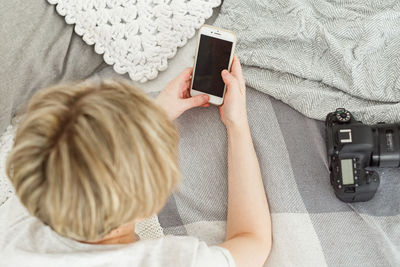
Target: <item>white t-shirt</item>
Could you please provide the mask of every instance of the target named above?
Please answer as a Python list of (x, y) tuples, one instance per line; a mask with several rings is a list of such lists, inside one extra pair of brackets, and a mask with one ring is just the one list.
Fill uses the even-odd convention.
[(81, 243), (61, 236), (29, 214), (19, 201), (15, 195), (0, 207), (0, 266), (28, 266), (33, 267), (58, 266), (80, 266), (84, 267), (95, 266), (128, 266), (132, 267), (137, 266), (216, 266), (220, 267), (229, 266), (236, 266), (228, 250), (217, 246), (210, 247), (193, 237), (183, 237), (169, 236), (160, 239), (140, 241), (125, 245), (94, 245)]

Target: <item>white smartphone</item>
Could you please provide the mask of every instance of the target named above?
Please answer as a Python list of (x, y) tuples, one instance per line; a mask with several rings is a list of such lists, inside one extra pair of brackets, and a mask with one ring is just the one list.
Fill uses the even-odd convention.
[(191, 84), (190, 89), (190, 95), (193, 96), (203, 94), (207, 94), (210, 98), (209, 103), (216, 105), (222, 105), (226, 89), (220, 73), (225, 69), (230, 70), (233, 58), (236, 41), (236, 36), (233, 32), (207, 25), (200, 27), (197, 48), (194, 64)]

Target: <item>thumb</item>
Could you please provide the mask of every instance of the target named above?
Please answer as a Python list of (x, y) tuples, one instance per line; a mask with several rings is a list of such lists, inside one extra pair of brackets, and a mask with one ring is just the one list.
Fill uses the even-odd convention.
[(230, 73), (227, 70), (223, 70), (221, 73), (222, 78), (225, 84), (228, 88), (230, 88), (236, 85), (237, 85), (237, 79)]
[(204, 94), (205, 95), (199, 95), (188, 98), (183, 100), (184, 102), (185, 110), (196, 107), (201, 106), (209, 102), (209, 96)]

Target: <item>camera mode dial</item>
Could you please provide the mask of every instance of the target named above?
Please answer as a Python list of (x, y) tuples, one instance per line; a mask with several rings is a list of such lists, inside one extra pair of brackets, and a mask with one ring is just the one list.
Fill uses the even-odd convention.
[(336, 113), (336, 118), (341, 122), (349, 122), (351, 118), (351, 116), (350, 112), (343, 108), (338, 108), (335, 113)]

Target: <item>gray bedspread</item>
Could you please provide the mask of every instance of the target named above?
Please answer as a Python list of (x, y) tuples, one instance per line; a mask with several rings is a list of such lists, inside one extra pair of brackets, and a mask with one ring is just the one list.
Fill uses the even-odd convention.
[(352, 0), (338, 1), (316, 0), (275, 0), (271, 1), (249, 0), (225, 0), (215, 25), (235, 31), (238, 38), (237, 53), (242, 61), (248, 84), (254, 88), (281, 100), (311, 118), (324, 119), (327, 113), (339, 107), (344, 107), (352, 111), (358, 119), (368, 123), (375, 123), (379, 121), (400, 122), (400, 0)]
[[(358, 0), (328, 4), (324, 1), (278, 1), (262, 2), (225, 0), (217, 24), (235, 30), (239, 38), (237, 51), (243, 63), (247, 83), (258, 90), (248, 88), (248, 105), (249, 121), (272, 214), (273, 230), (273, 249), (265, 266), (400, 266), (400, 171), (396, 169), (380, 169), (381, 184), (375, 197), (370, 202), (350, 204), (343, 203), (336, 198), (330, 185), (326, 158), (323, 123), (306, 117), (283, 103), (263, 93), (271, 94), (311, 117), (320, 119), (337, 106), (345, 106), (370, 123), (379, 120), (398, 121), (399, 84), (395, 75), (399, 73), (398, 49), (392, 48), (400, 42), (395, 33), (400, 31), (398, 20), (399, 3), (391, 1), (362, 2)], [(72, 33), (72, 28), (64, 29), (61, 18), (55, 17), (54, 10), (43, 7), (45, 0), (25, 1), (8, 0), (0, 4), (2, 26), (0, 32), (7, 37), (0, 47), (6, 56), (0, 76), (2, 87), (0, 94), (0, 134), (9, 122), (17, 107), (37, 89), (60, 80), (81, 79), (95, 70), (101, 62), (101, 58), (93, 57), (94, 52)], [(225, 128), (220, 121), (218, 111), (215, 107), (190, 110), (179, 119), (181, 167), (184, 178), (180, 187), (170, 198), (158, 217), (166, 234), (193, 235), (214, 245), (224, 240), (227, 202), (227, 144)], [(335, 34), (327, 34), (338, 29), (329, 18), (338, 15), (339, 5), (348, 12), (337, 21), (349, 21), (355, 23)], [(54, 17), (58, 20), (56, 30), (48, 31)], [(13, 23), (22, 31), (7, 31)], [(43, 14), (29, 25), (30, 16)], [(358, 95), (367, 88), (371, 89), (371, 94)], [(361, 33), (357, 31), (359, 25), (365, 28)], [(341, 48), (342, 40), (347, 40), (346, 46)], [(34, 8), (26, 6), (35, 3), (39, 5)], [(387, 119), (383, 114), (396, 115)], [(293, 30), (292, 25), (297, 25), (298, 31)], [(366, 76), (363, 81), (357, 74)], [(313, 54), (315, 61), (308, 61)], [(395, 100), (387, 100), (393, 96)]]
[[(253, 89), (248, 89), (248, 117), (257, 154), (259, 158), (263, 179), (272, 215), (273, 243), (272, 252), (265, 266), (400, 266), (400, 169), (380, 169), (381, 184), (374, 198), (367, 202), (350, 204), (344, 203), (336, 198), (330, 184), (326, 156), (323, 122), (307, 118), (287, 105)], [(181, 136), (180, 151), (180, 163), (184, 178), (178, 192), (174, 193), (158, 217), (165, 234), (191, 235), (196, 236), (210, 244), (216, 244), (224, 240), (227, 200), (227, 141), (225, 129), (219, 118), (218, 110), (213, 107), (192, 110), (184, 114), (178, 121)]]
[[(369, 123), (380, 121), (400, 121), (400, 1), (368, 1), (356, 0), (348, 1), (296, 0), (261, 1), (249, 0), (225, 0), (215, 25), (234, 30), (238, 36), (237, 53), (242, 61), (247, 84), (255, 89), (248, 89), (248, 112), (253, 137), (272, 214), (273, 242), (272, 252), (265, 266), (400, 266), (400, 169), (380, 169), (381, 184), (374, 198), (368, 202), (349, 204), (341, 202), (336, 198), (330, 185), (326, 154), (323, 122), (310, 119), (303, 115), (320, 120), (338, 107), (344, 107), (352, 111), (357, 118)], [(159, 219), (167, 234), (184, 234), (195, 235), (211, 244), (223, 242), (227, 203), (227, 152), (226, 133), (215, 108), (190, 111), (180, 119), (181, 138), (181, 163), (184, 176), (182, 186), (169, 200)], [(271, 95), (295, 108), (298, 112), (266, 94)]]
[(62, 17), (57, 14), (54, 7), (50, 5), (44, 0), (0, 0), (0, 52), (1, 56), (0, 63), (0, 136), (4, 132), (14, 115), (24, 109), (25, 104), (37, 90), (59, 82), (65, 82), (87, 78), (99, 67), (103, 65), (102, 57), (94, 52), (93, 47), (86, 45), (80, 37), (75, 34), (71, 25), (67, 25)]

